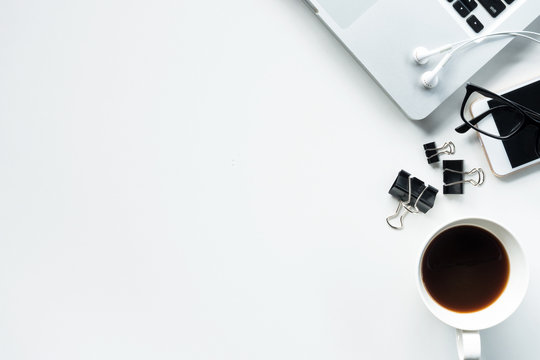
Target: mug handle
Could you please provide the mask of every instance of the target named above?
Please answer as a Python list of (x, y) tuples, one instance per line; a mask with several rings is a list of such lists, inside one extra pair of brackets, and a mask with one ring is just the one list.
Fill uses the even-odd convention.
[(479, 331), (468, 331), (464, 330), (456, 329), (456, 336), (459, 360), (480, 360), (481, 354), (481, 344), (480, 335)]

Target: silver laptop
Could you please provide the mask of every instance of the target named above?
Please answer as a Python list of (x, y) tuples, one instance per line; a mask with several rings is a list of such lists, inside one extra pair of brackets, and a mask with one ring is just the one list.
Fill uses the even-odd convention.
[(413, 50), (419, 46), (431, 49), (450, 43), (497, 31), (513, 31), (522, 30), (540, 15), (540, 0), (339, 0), (304, 0), (314, 12), (363, 66), (410, 119), (423, 119), (431, 113), (509, 42), (511, 38), (485, 42), (454, 57), (441, 73), (439, 85), (435, 88), (428, 90), (421, 85), (420, 77), (424, 72), (433, 68), (440, 58), (436, 58), (426, 65), (422, 66), (416, 64), (412, 57)]

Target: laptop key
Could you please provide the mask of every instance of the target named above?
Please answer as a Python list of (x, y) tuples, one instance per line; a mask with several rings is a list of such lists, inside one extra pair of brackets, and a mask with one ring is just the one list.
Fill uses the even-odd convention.
[(478, 33), (484, 29), (484, 27), (483, 25), (474, 14), (466, 20), (470, 27), (477, 33)]
[(466, 17), (470, 12), (463, 4), (461, 1), (457, 1), (453, 6), (456, 11), (458, 12), (461, 17)]
[(506, 8), (506, 5), (500, 0), (478, 0), (482, 6), (486, 9), (491, 16), (495, 18), (496, 17)]
[[(461, 0), (461, 2), (466, 6), (468, 10), (472, 12), (478, 5), (475, 0)], [(506, 0), (509, 1), (513, 1), (511, 0)]]
[(515, 1), (513, 0), (506, 0), (504, 1), (508, 4), (511, 4)]

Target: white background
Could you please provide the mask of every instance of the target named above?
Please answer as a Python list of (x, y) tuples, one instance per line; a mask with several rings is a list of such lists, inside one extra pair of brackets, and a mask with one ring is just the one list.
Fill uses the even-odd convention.
[[(465, 187), (465, 196), (438, 196), (435, 207), (426, 215), (409, 216), (404, 232), (391, 231), (383, 220), (395, 210), (396, 202), (386, 193), (401, 168), (442, 190), (441, 169), (427, 165), (421, 147), (425, 142), (453, 140), (457, 146), (456, 159), (466, 159), (466, 166), (489, 168), (474, 135), (458, 135), (451, 130), (457, 125), (461, 90), (426, 121), (410, 122), (299, 0), (236, 1), (27, 1), (3, 0), (0, 7), (0, 359), (41, 359), (456, 359), (453, 330), (435, 319), (422, 304), (415, 285), (416, 260), (422, 243), (437, 227), (458, 217), (477, 216), (496, 219), (516, 234), (530, 259), (531, 281), (526, 301), (508, 321), (482, 333), (485, 359), (539, 359), (540, 243), (538, 232), (539, 172), (534, 168), (502, 181), (489, 174), (482, 188)], [(517, 42), (508, 47), (473, 79), (479, 84), (495, 90), (540, 75), (540, 48)], [(530, 29), (540, 30), (538, 20)]]

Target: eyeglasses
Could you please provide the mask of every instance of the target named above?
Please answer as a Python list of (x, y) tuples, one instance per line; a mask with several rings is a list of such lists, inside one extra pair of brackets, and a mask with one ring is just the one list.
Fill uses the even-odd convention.
[[(476, 85), (468, 83), (466, 86), (466, 94), (461, 107), (461, 117), (464, 123), (455, 129), (458, 133), (465, 133), (471, 129), (492, 138), (500, 140), (507, 140), (518, 133), (529, 125), (535, 126), (538, 130), (536, 145), (536, 151), (540, 156), (540, 113), (534, 111), (522, 105)], [(488, 109), (482, 113), (473, 115), (470, 109), (471, 104), (478, 100), (484, 99), (488, 101)], [(494, 127), (493, 124), (483, 126), (479, 122), (490, 115), (496, 120)]]

